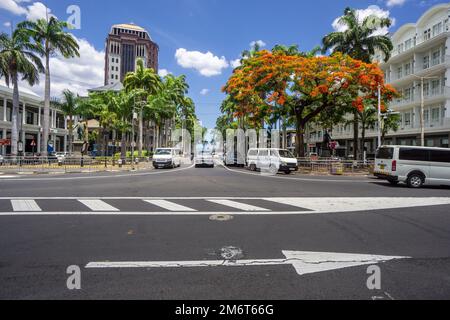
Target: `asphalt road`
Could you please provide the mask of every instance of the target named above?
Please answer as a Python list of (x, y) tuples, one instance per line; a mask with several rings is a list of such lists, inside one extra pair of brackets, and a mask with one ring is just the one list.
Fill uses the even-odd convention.
[[(123, 174), (12, 177), (0, 179), (0, 299), (359, 299), (450, 299), (450, 188), (427, 188), (413, 191), (403, 186), (393, 187), (381, 181), (365, 177), (351, 177), (265, 176), (238, 169), (230, 171), (220, 167), (213, 169), (199, 169), (184, 167), (180, 169)], [(68, 275), (65, 270), (72, 265), (79, 266), (81, 273), (81, 290), (69, 290), (66, 285)], [(377, 265), (381, 270), (381, 289), (371, 290), (367, 287), (368, 265)], [(399, 257), (403, 258), (371, 263), (366, 258), (346, 260), (342, 253)], [(284, 251), (313, 252), (318, 261), (289, 260)], [(108, 268), (85, 268), (94, 262), (113, 264)], [(116, 262), (130, 262), (132, 267), (117, 267)], [(299, 272), (294, 264), (305, 263)], [(220, 266), (214, 265), (214, 261), (225, 262)], [(331, 253), (324, 258), (318, 253)], [(349, 268), (344, 263), (357, 263)], [(329, 264), (328, 270), (318, 270)], [(307, 268), (309, 273), (301, 274)]]

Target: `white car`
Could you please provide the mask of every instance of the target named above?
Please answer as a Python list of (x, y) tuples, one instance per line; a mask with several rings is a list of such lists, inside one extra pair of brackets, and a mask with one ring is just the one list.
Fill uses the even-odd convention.
[(387, 180), (393, 185), (400, 183), (405, 183), (412, 188), (419, 188), (425, 185), (450, 185), (450, 149), (442, 148), (416, 147), (414, 146), (382, 146), (377, 151), (374, 170), (374, 175), (379, 178)]
[(214, 168), (215, 164), (213, 155), (212, 154), (212, 153), (204, 151), (205, 152), (200, 152), (196, 155), (195, 160), (195, 166), (196, 168), (203, 167), (210, 167)]
[(288, 174), (295, 171), (298, 171), (298, 163), (297, 159), (290, 151), (282, 149), (249, 149), (247, 159), (247, 164), (250, 170), (253, 171), (261, 170), (264, 171), (269, 171), (274, 174), (281, 172)]
[(153, 156), (153, 165), (155, 169), (166, 168), (173, 168), (180, 167), (182, 162), (182, 153), (180, 149), (170, 148), (157, 148)]

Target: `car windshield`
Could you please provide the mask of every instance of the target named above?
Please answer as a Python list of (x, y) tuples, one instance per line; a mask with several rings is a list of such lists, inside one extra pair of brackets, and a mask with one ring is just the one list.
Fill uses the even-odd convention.
[(171, 150), (169, 149), (160, 149), (156, 151), (156, 155), (171, 155)]
[(279, 150), (278, 153), (280, 157), (285, 158), (293, 158), (293, 159), (295, 158), (293, 154), (290, 151), (286, 150)]

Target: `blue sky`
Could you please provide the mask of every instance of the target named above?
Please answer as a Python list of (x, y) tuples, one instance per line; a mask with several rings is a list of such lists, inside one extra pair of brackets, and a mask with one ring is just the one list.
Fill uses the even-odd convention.
[[(82, 93), (88, 88), (103, 85), (103, 60), (105, 39), (113, 24), (133, 22), (147, 29), (153, 39), (160, 47), (160, 68), (177, 75), (186, 74), (190, 87), (190, 95), (196, 103), (198, 116), (205, 126), (214, 127), (223, 95), (220, 90), (231, 73), (233, 61), (239, 58), (241, 52), (249, 47), (252, 41), (262, 41), (269, 49), (278, 44), (298, 44), (302, 50), (309, 50), (319, 44), (323, 36), (333, 30), (333, 21), (341, 15), (345, 7), (349, 6), (358, 9), (389, 16), (395, 19), (395, 24), (389, 31), (393, 32), (401, 25), (410, 22), (415, 22), (429, 7), (443, 2), (435, 0), (317, 0), (313, 1), (297, 0), (145, 0), (48, 0), (44, 1), (22, 0), (0, 0), (0, 30), (6, 32), (10, 31), (9, 22), (16, 23), (27, 18), (34, 19), (45, 13), (44, 3), (58, 19), (68, 19), (67, 6), (78, 5), (81, 10), (81, 29), (72, 31), (80, 42), (82, 50), (82, 57), (71, 61), (65, 61), (56, 56), (52, 60), (53, 82), (52, 95), (58, 95), (61, 90), (67, 87)], [(30, 89), (38, 94), (42, 94), (43, 80), (39, 85)]]

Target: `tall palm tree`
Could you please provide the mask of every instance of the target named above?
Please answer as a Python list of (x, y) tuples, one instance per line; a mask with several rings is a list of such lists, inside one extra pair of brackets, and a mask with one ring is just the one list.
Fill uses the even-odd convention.
[(41, 49), (35, 44), (30, 41), (29, 37), (22, 29), (18, 28), (12, 32), (11, 36), (5, 33), (0, 34), (0, 75), (5, 78), (5, 81), (8, 86), (12, 82), (13, 88), (12, 130), (11, 135), (11, 155), (16, 156), (18, 152), (18, 139), (19, 115), (19, 88), (18, 83), (20, 78), (25, 81), (31, 86), (39, 82), (39, 73), (44, 70), (41, 60), (36, 53)]
[[(330, 49), (347, 54), (353, 58), (369, 63), (374, 55), (376, 50), (380, 50), (385, 55), (385, 61), (389, 61), (393, 47), (391, 39), (385, 34), (378, 34), (381, 28), (390, 27), (392, 24), (392, 20), (388, 18), (381, 18), (372, 14), (361, 21), (356, 10), (351, 8), (346, 8), (343, 15), (338, 22), (345, 30), (333, 32), (323, 38), (323, 47), (322, 52), (325, 53)], [(355, 160), (357, 159), (359, 152), (358, 153), (359, 124), (357, 112), (354, 110), (353, 128), (354, 126), (354, 142), (353, 155)]]
[(42, 146), (42, 152), (45, 156), (47, 153), (47, 147), (50, 127), (49, 126), (50, 102), (51, 87), (50, 74), (50, 57), (56, 54), (60, 54), (65, 58), (71, 58), (79, 55), (79, 45), (72, 35), (64, 30), (70, 27), (70, 26), (67, 22), (59, 20), (53, 16), (46, 19), (40, 19), (36, 21), (25, 21), (19, 24), (18, 27), (25, 30), (35, 41), (36, 43), (41, 45), (43, 50), (42, 54), (45, 58), (45, 82), (44, 105), (43, 127)]
[(63, 91), (63, 98), (61, 102), (55, 101), (52, 103), (59, 108), (64, 114), (67, 119), (68, 117), (68, 131), (69, 135), (68, 150), (69, 155), (72, 155), (73, 151), (73, 144), (74, 136), (73, 132), (74, 128), (74, 117), (79, 114), (79, 101), (80, 99), (78, 95), (67, 89)]
[(156, 74), (154, 70), (150, 68), (145, 68), (143, 59), (139, 59), (137, 62), (137, 67), (135, 72), (131, 72), (127, 74), (124, 80), (124, 86), (127, 92), (130, 92), (131, 90), (138, 89), (143, 90), (144, 94), (140, 97), (138, 97), (137, 101), (139, 108), (139, 136), (138, 143), (139, 157), (142, 157), (143, 143), (143, 109), (146, 103), (148, 95), (155, 95), (161, 90), (162, 86), (160, 77)]

